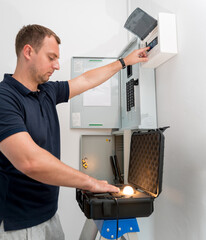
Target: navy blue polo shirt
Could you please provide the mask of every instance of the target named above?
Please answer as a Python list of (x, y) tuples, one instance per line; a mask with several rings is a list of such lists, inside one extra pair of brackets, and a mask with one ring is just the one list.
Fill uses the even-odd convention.
[[(60, 131), (58, 118), (56, 109), (56, 105), (63, 102), (67, 102), (69, 97), (69, 86), (67, 81), (57, 82), (48, 82), (38, 86), (39, 91), (33, 92), (28, 89), (10, 75), (5, 74), (4, 79), (0, 84), (0, 141), (16, 133), (24, 131), (28, 132), (31, 136), (35, 143), (60, 159)], [(59, 187), (54, 186), (41, 183), (30, 178), (16, 169), (0, 151), (0, 223), (3, 219), (5, 231), (12, 230), (16, 230), (31, 227), (39, 224), (51, 218), (57, 210)]]

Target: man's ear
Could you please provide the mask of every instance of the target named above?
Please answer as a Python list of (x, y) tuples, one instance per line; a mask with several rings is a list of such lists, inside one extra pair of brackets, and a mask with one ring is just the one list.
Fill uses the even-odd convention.
[(28, 60), (30, 59), (32, 54), (34, 50), (31, 46), (32, 45), (26, 44), (23, 49), (23, 53), (24, 57)]

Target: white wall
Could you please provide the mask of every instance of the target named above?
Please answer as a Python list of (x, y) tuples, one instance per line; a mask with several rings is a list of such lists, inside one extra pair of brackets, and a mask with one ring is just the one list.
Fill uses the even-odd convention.
[[(16, 60), (14, 44), (16, 34), (23, 25), (36, 23), (49, 27), (59, 35), (62, 41), (60, 48), (60, 61), (61, 67), (60, 71), (56, 72), (51, 80), (68, 80), (70, 77), (70, 60), (72, 56), (82, 56), (117, 57), (128, 42), (127, 31), (122, 27), (127, 18), (127, 0), (86, 0), (63, 0), (59, 1), (51, 0), (38, 0), (34, 1), (28, 0), (0, 0), (0, 51), (1, 55), (0, 62), (0, 79), (2, 79), (4, 72), (11, 73), (14, 71)], [(58, 109), (61, 127), (62, 161), (73, 167), (78, 169), (79, 165), (79, 140), (81, 134), (94, 132), (96, 134), (110, 133), (110, 130), (99, 131), (73, 130), (70, 129), (69, 110), (71, 105), (67, 104), (62, 104)], [(85, 218), (76, 202), (74, 189), (62, 188), (61, 191), (59, 205), (59, 211), (66, 237), (66, 240), (78, 240)]]
[(165, 160), (164, 168), (163, 191), (159, 198), (155, 202), (155, 209), (153, 217), (153, 222), (154, 236), (151, 238), (140, 238), (146, 240), (206, 240), (206, 234), (206, 146), (206, 96), (205, 92), (206, 88), (206, 69), (205, 65), (206, 51), (204, 45), (206, 41), (206, 31), (204, 26), (206, 21), (206, 2), (202, 0), (195, 1), (189, 0), (130, 0), (131, 10), (140, 7), (155, 18), (158, 11), (172, 12), (176, 14), (177, 22), (177, 29), (179, 54), (156, 70), (157, 105), (158, 111), (158, 126), (164, 126), (168, 125), (171, 127), (165, 133), (166, 137)]

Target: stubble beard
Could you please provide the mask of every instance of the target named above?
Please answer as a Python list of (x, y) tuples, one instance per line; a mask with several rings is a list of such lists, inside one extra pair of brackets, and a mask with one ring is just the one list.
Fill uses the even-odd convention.
[(31, 66), (30, 71), (31, 78), (33, 81), (34, 82), (38, 84), (38, 85), (41, 84), (46, 83), (49, 79), (49, 78), (46, 74), (42, 75), (44, 74), (39, 74), (37, 68), (35, 66)]

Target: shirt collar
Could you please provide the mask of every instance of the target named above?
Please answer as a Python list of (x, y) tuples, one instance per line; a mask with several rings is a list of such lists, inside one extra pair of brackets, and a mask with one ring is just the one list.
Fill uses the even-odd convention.
[[(32, 91), (27, 88), (22, 84), (14, 78), (13, 79), (12, 74), (6, 74), (4, 75), (4, 79), (3, 81), (13, 87), (17, 89), (21, 94), (26, 96), (27, 95), (34, 92), (32, 92)], [(39, 86), (40, 88), (42, 87), (40, 86)]]

